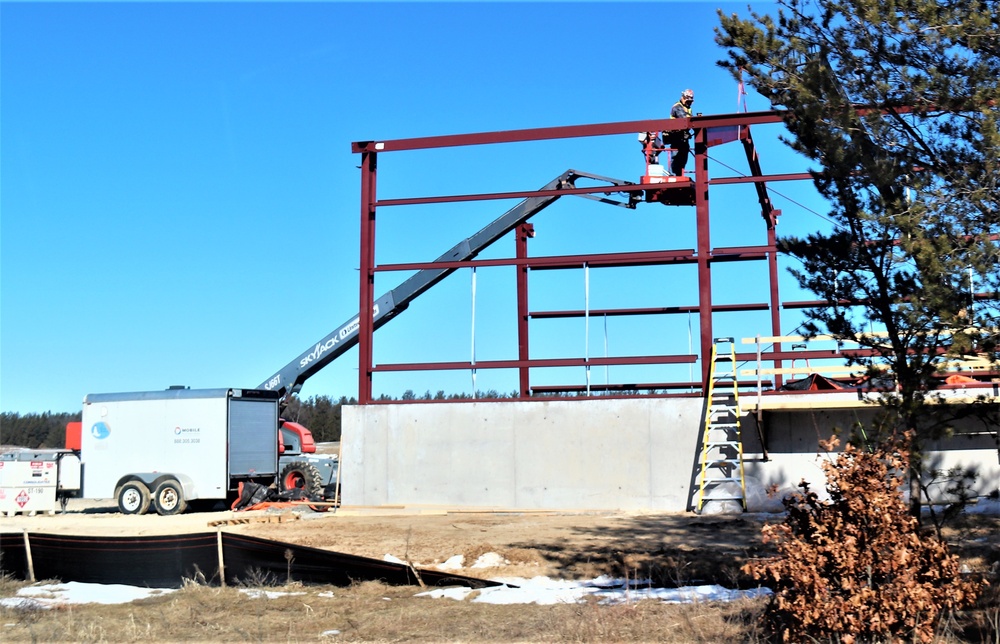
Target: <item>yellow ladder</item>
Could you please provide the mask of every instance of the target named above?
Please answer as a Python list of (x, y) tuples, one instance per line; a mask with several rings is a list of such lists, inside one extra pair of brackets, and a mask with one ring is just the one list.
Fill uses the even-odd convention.
[[(746, 512), (746, 491), (741, 433), (741, 416), (736, 378), (736, 359), (734, 338), (715, 338), (712, 345), (711, 368), (706, 395), (706, 408), (702, 444), (696, 512), (701, 513), (705, 500), (739, 500)], [(706, 499), (706, 493), (714, 491), (725, 483), (739, 483), (739, 492), (727, 495), (716, 493)]]

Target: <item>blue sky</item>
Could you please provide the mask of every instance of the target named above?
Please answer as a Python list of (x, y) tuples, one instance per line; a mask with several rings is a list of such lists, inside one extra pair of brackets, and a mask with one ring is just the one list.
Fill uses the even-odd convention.
[[(360, 176), (350, 142), (665, 117), (682, 88), (696, 90), (695, 110), (707, 114), (737, 112), (737, 84), (714, 63), (725, 56), (713, 41), (717, 7), (747, 16), (746, 3), (548, 3), (63, 4), (5, 3), (0, 6), (0, 251), (0, 411), (76, 411), (87, 393), (155, 390), (178, 384), (199, 387), (254, 387), (357, 312)], [(381, 155), (378, 184), (380, 198), (535, 189), (569, 168), (636, 181), (644, 168), (634, 135)], [(694, 209), (642, 205), (634, 212), (566, 196), (537, 218), (531, 255), (694, 248)], [(458, 271), (375, 335), (375, 363), (470, 359), (473, 337), (471, 271)], [(693, 269), (662, 269), (591, 271), (588, 295), (582, 271), (536, 273), (531, 282), (531, 309), (597, 308), (697, 303)], [(532, 322), (532, 357), (688, 352), (688, 319), (653, 319), (596, 320)], [(429, 261), (502, 214), (513, 202), (380, 209), (377, 262)], [(513, 268), (477, 270), (474, 335), (478, 360), (516, 358)], [(713, 188), (713, 246), (764, 243), (764, 231), (751, 187)], [(804, 233), (825, 224), (811, 185), (773, 184), (775, 205), (784, 211), (779, 233)], [(375, 394), (472, 391), (469, 373), (375, 374)], [(766, 300), (766, 269), (760, 265), (718, 269), (715, 298), (721, 302)], [(356, 394), (357, 353), (353, 350), (306, 383), (302, 396)], [(803, 171), (808, 166), (777, 142), (780, 125), (755, 131), (765, 173)], [(716, 316), (716, 334), (770, 334), (765, 316)], [(748, 172), (741, 147), (734, 144), (712, 149), (713, 177)], [(478, 389), (516, 390), (516, 373), (478, 371)], [(577, 372), (538, 374), (535, 384), (583, 382)], [(407, 275), (379, 273), (376, 296), (397, 285)], [(507, 238), (483, 256), (513, 256), (513, 240)], [(590, 374), (594, 383), (625, 377), (613, 367)], [(783, 277), (783, 299), (806, 299)], [(760, 97), (749, 95), (749, 110), (769, 109)], [(774, 13), (774, 4), (754, 3), (757, 12)], [(675, 379), (658, 371), (635, 379)]]

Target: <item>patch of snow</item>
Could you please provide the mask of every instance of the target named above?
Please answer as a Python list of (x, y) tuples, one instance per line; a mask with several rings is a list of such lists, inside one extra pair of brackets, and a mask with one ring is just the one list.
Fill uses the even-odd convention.
[(33, 585), (19, 589), (15, 597), (0, 599), (0, 605), (32, 609), (46, 609), (56, 605), (93, 603), (104, 604), (115, 604), (128, 603), (155, 595), (174, 592), (174, 589), (143, 588), (118, 584), (94, 584), (78, 582), (68, 582), (55, 584)]
[(743, 515), (743, 506), (741, 501), (732, 499), (712, 499), (710, 498), (705, 500), (700, 514), (705, 516), (720, 515)]
[[(501, 578), (496, 580), (505, 585), (478, 589), (455, 587), (434, 589), (419, 593), (420, 597), (443, 598), (463, 601), (472, 596), (472, 602), (498, 604), (536, 604), (545, 605), (582, 602), (587, 596), (594, 596), (603, 604), (613, 604), (650, 599), (671, 603), (687, 603), (717, 601), (731, 601), (770, 594), (771, 590), (764, 588), (743, 591), (729, 589), (716, 585), (693, 586), (680, 588), (651, 588), (648, 580), (623, 580), (602, 576), (589, 581), (561, 580), (540, 576), (529, 579), (521, 578)], [(63, 584), (34, 585), (20, 589), (15, 597), (0, 599), (0, 605), (27, 610), (45, 610), (57, 605), (87, 603), (119, 604), (174, 591), (170, 589), (141, 588), (132, 586), (95, 584), (70, 582)], [(307, 594), (304, 592), (283, 592), (254, 589), (241, 589), (248, 597), (273, 599), (282, 596)], [(333, 596), (327, 591), (319, 594), (325, 596)], [(334, 635), (338, 633), (327, 632), (323, 635)], [(383, 601), (392, 601), (387, 596)]]
[(383, 561), (391, 563), (406, 565), (408, 564), (406, 562), (390, 554), (385, 554), (383, 557)]
[(279, 597), (288, 596), (303, 595), (307, 593), (299, 591), (294, 592), (272, 591), (259, 589), (247, 588), (241, 588), (240, 592), (252, 599), (258, 599), (263, 597), (269, 599), (274, 599)]
[(464, 600), (472, 591), (471, 589), (464, 587), (447, 587), (432, 590), (420, 593), (416, 596), (426, 596), (434, 598), (445, 598), (454, 599), (460, 601)]
[(462, 568), (464, 564), (464, 555), (456, 555), (451, 557), (444, 562), (435, 566), (439, 569), (444, 570), (458, 570)]
[(15, 597), (5, 598), (0, 599), (0, 606), (8, 608), (26, 611), (48, 610), (52, 608), (52, 605), (29, 598)]
[(546, 605), (582, 602), (587, 596), (594, 596), (603, 604), (614, 604), (647, 599), (658, 600), (665, 603), (692, 603), (716, 601), (733, 601), (743, 598), (751, 598), (771, 594), (770, 589), (734, 590), (715, 585), (692, 586), (679, 588), (653, 588), (648, 586), (648, 581), (623, 580), (600, 577), (590, 581), (558, 580), (540, 576), (530, 579), (515, 578), (497, 579), (506, 585), (475, 590), (461, 587), (434, 589), (416, 595), (434, 598), (444, 598), (463, 601), (472, 596), (471, 601), (475, 603), (508, 604), (532, 604)]
[(509, 564), (511, 562), (495, 552), (489, 552), (481, 555), (471, 567), (472, 568), (488, 568), (504, 566)]

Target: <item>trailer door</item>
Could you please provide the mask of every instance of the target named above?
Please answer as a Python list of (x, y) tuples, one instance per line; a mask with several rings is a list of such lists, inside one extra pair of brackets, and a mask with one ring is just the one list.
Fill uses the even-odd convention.
[(239, 398), (229, 398), (229, 476), (239, 478), (277, 475), (278, 445), (277, 437), (278, 417), (277, 404), (275, 400), (259, 400)]

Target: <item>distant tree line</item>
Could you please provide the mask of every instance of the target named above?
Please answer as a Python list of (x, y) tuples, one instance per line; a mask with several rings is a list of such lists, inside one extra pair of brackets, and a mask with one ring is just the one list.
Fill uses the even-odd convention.
[[(0, 444), (32, 448), (60, 448), (65, 446), (65, 427), (68, 422), (81, 420), (82, 413), (56, 413), (50, 412), (21, 414), (13, 412), (3, 412), (0, 416)], [(293, 397), (281, 414), (284, 419), (300, 423), (311, 430), (315, 441), (320, 442), (340, 441), (342, 425), (342, 406), (358, 404), (355, 397), (342, 396), (338, 398), (321, 395), (302, 400)], [(518, 391), (503, 393), (496, 390), (479, 391), (475, 395), (468, 393), (457, 393), (447, 394), (442, 389), (433, 394), (428, 390), (420, 396), (408, 388), (399, 399), (382, 393), (375, 402), (406, 401), (438, 401), (515, 399), (519, 397)], [(547, 394), (543, 397), (573, 397), (585, 394)]]
[(356, 398), (343, 396), (337, 399), (327, 396), (317, 396), (302, 400), (292, 397), (288, 405), (282, 412), (282, 419), (299, 423), (310, 429), (316, 442), (340, 441), (342, 417), (341, 413), (343, 405), (356, 404)]
[(82, 416), (81, 412), (71, 413), (54, 413), (50, 412), (21, 414), (3, 411), (0, 415), (0, 444), (33, 448), (61, 448), (65, 446), (65, 431), (67, 422), (80, 421)]

